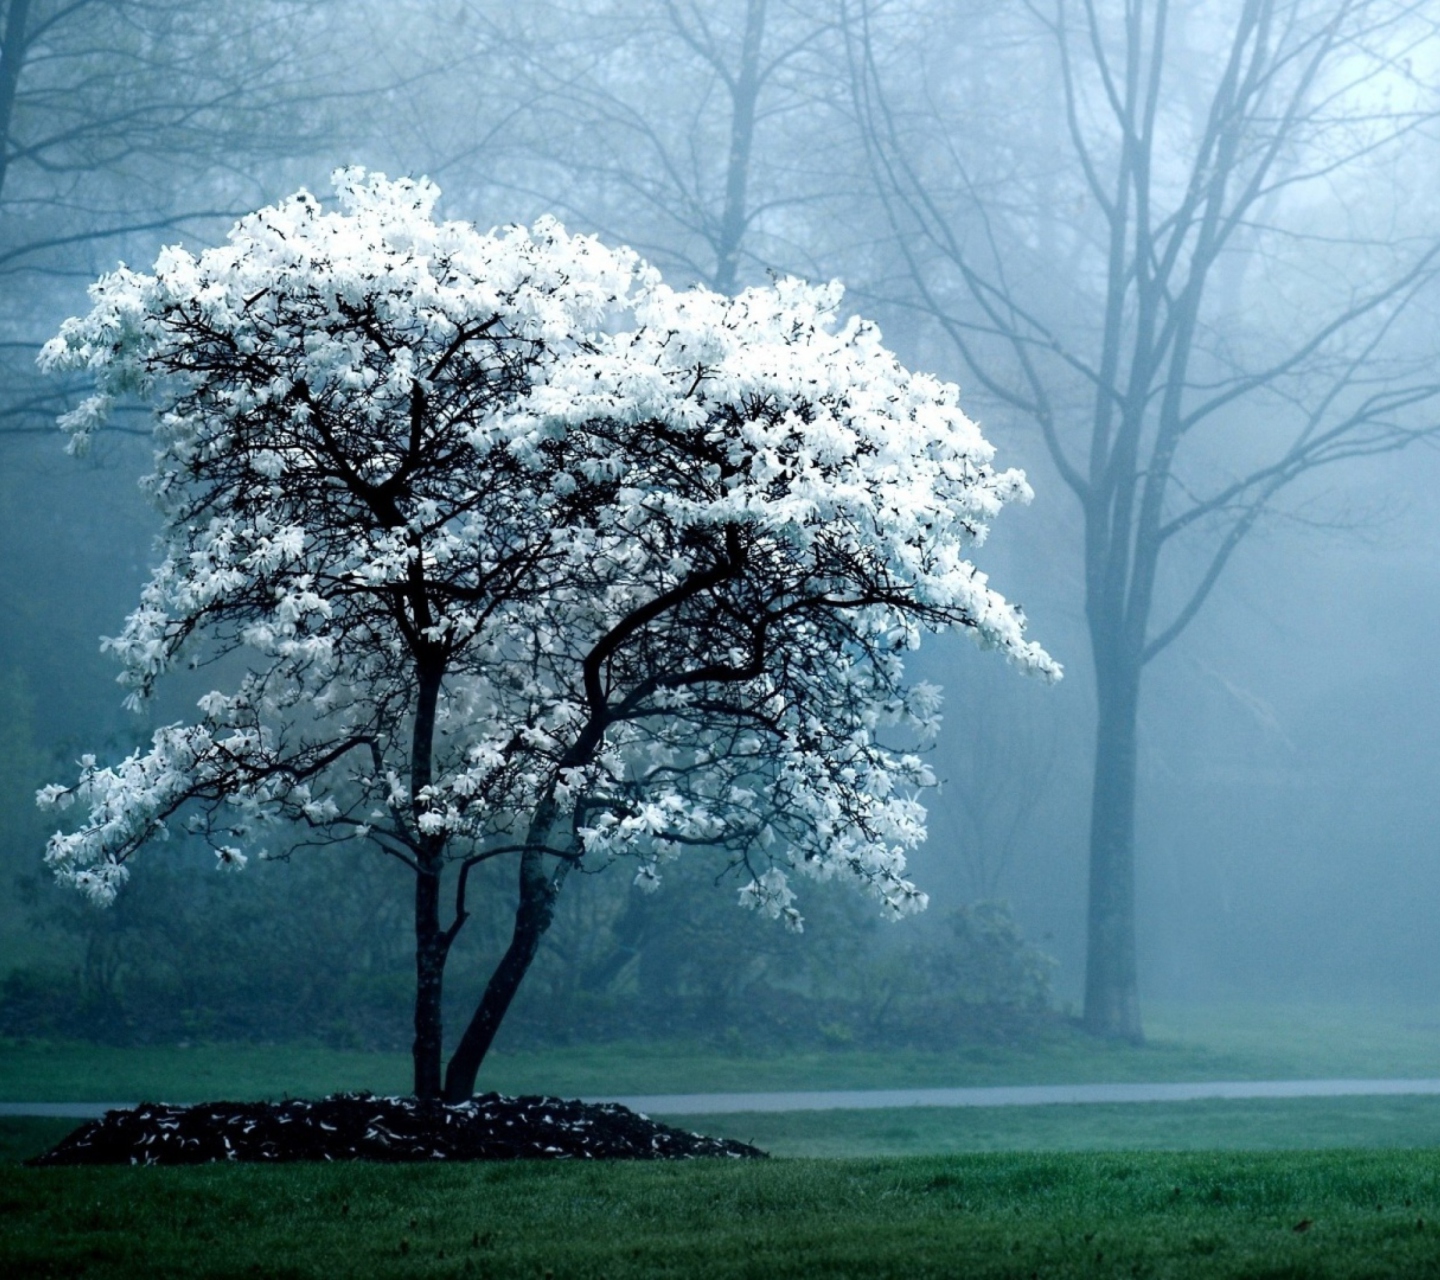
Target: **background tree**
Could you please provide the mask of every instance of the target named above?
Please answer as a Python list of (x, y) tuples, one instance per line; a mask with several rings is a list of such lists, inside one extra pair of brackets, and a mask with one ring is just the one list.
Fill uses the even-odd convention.
[[(276, 174), (346, 137), (339, 105), (364, 95), (368, 80), (353, 70), (343, 83), (329, 74), (347, 51), (351, 34), (324, 0), (260, 0), (242, 5), (184, 0), (8, 0), (0, 5), (0, 541), (7, 549), (0, 571), (0, 686), (30, 691), (37, 699), (32, 717), (18, 720), (8, 701), (0, 716), (32, 726), (35, 749), (27, 792), (52, 776), (58, 760), (74, 759), (66, 739), (84, 722), (89, 735), (131, 739), (135, 728), (103, 690), (114, 675), (95, 655), (99, 619), (123, 609), (143, 568), (154, 525), (132, 488), (101, 475), (109, 466), (139, 468), (142, 430), (117, 419), (115, 432), (82, 469), (65, 465), (54, 451), (55, 416), (71, 402), (83, 378), (39, 378), (34, 357), (59, 320), (80, 304), (84, 284), (117, 255), (148, 260), (164, 236), (205, 236), (269, 196)], [(0, 968), (24, 959), (58, 968), (77, 956), (60, 938), (41, 941), (23, 922), (19, 881), (34, 872), (34, 840), (23, 812), (9, 807), (0, 822)]]
[(437, 13), (432, 27), (410, 25), (396, 34), (416, 89), (392, 127), (392, 149), (434, 176), (470, 207), (547, 210), (635, 247), (671, 275), (728, 293), (775, 268), (803, 269), (818, 276), (818, 212), (833, 194), (837, 154), (851, 143), (836, 106), (844, 103), (838, 24), (832, 0), (726, 0), (718, 5), (669, 0), (578, 5), (552, 0), (519, 7), (476, 0), (462, 8), (463, 25)]
[(54, 321), (48, 306), (76, 279), (91, 278), (120, 245), (153, 245), (151, 237), (227, 219), (265, 193), (254, 179), (259, 167), (314, 150), (323, 136), (336, 134), (333, 106), (342, 96), (321, 80), (315, 35), (326, 19), (316, 0), (271, 0), (244, 6), (170, 0), (9, 0), (0, 19), (0, 279), (4, 284), (0, 432), (48, 432), (67, 388), (34, 378), (34, 355)]
[[(934, 728), (936, 690), (904, 686), (901, 656), (926, 629), (964, 628), (1031, 669), (1059, 673), (962, 553), (1004, 502), (1027, 494), (1022, 476), (991, 469), (991, 449), (955, 404), (955, 388), (905, 371), (864, 324), (830, 330), (836, 294), (787, 281), (730, 300), (704, 290), (674, 294), (632, 258), (548, 225), (487, 236), (431, 217), (434, 187), (342, 174), (339, 213), (323, 213), (306, 193), (241, 221), (225, 246), (198, 256), (166, 249), (152, 277), (122, 270), (95, 285), (93, 309), (45, 349), (48, 367), (93, 371), (100, 388), (64, 421), (80, 448), (125, 392), (138, 391), (158, 407), (156, 468), (147, 482), (166, 520), (167, 552), (120, 637), (109, 641), (139, 699), (181, 658), (245, 666), (236, 688), (200, 698), (201, 720), (159, 729), (150, 748), (108, 768), (87, 756), (78, 785), (43, 790), (45, 806), (89, 808), (77, 831), (52, 837), (47, 858), (58, 874), (102, 903), (115, 897), (131, 854), (182, 815), (231, 867), (273, 822), (305, 825), (314, 844), (366, 841), (414, 873), (415, 1091), (441, 1095), (441, 993), (447, 953), (466, 921), (469, 872), (483, 861), (513, 857), (519, 882), (513, 934), (446, 1069), (444, 1096), (464, 1098), (550, 922), (561, 886), (574, 865), (635, 858), (642, 887), (688, 845), (720, 850), (741, 879), (740, 901), (799, 926), (786, 870), (856, 882), (896, 917), (925, 904), (905, 875), (904, 852), (924, 838), (920, 758), (884, 745), (885, 725)], [(440, 909), (447, 871), (456, 897), (448, 924)]]
[[(1190, 625), (1250, 530), (1302, 476), (1401, 448), (1430, 431), (1440, 382), (1408, 337), (1433, 284), (1437, 249), (1433, 229), (1402, 208), (1434, 115), (1433, 89), (1410, 71), (1411, 58), (1435, 33), (1424, 6), (1387, 0), (1249, 0), (1220, 4), (1127, 3), (1123, 8), (1068, 0), (990, 15), (959, 32), (969, 51), (952, 62), (938, 14), (918, 41), (916, 14), (858, 2), (850, 9), (854, 88), (878, 186), (915, 303), (946, 332), (976, 385), (1040, 431), (1058, 474), (1081, 506), (1086, 616), (1098, 706), (1092, 795), (1085, 1026), (1100, 1035), (1140, 1039), (1134, 909), (1137, 713), (1144, 669)], [(1013, 103), (1008, 85), (1029, 85), (1030, 131), (1002, 122), (987, 138), (985, 102)], [(1024, 74), (1005, 61), (1007, 47), (1027, 60)]]

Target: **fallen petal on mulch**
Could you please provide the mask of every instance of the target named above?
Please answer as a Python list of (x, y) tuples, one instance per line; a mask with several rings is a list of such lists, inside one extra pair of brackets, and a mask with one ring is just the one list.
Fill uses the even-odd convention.
[(593, 1104), (551, 1097), (484, 1094), (457, 1106), (360, 1093), (274, 1103), (217, 1102), (188, 1106), (144, 1103), (132, 1109), (112, 1111), (75, 1131), (53, 1149), (27, 1162), (35, 1166), (86, 1164), (194, 1164), (222, 1161), (280, 1162), (365, 1160), (391, 1162), (447, 1160), (753, 1158), (767, 1154), (748, 1144), (694, 1134), (658, 1123), (619, 1104)]

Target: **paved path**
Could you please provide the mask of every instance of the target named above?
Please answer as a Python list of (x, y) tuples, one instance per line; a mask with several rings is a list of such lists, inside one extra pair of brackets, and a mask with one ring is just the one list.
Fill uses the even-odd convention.
[(796, 1092), (688, 1094), (616, 1097), (604, 1100), (620, 1102), (637, 1110), (662, 1115), (881, 1109), (917, 1107), (955, 1108), (1162, 1102), (1221, 1099), (1284, 1098), (1440, 1094), (1440, 1079), (1320, 1080), (1102, 1084)]
[[(664, 1116), (734, 1113), (888, 1109), (916, 1107), (954, 1108), (1164, 1102), (1225, 1099), (1440, 1095), (1440, 1079), (1332, 1079), (1318, 1080), (1098, 1084), (871, 1090), (639, 1095), (593, 1098), (589, 1101), (619, 1102), (638, 1111)], [(0, 1116), (42, 1116), (91, 1118), (134, 1103), (0, 1103)]]

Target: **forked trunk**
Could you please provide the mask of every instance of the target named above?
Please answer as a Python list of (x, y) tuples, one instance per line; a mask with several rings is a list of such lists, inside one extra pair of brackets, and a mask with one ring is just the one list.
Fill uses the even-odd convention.
[(552, 876), (545, 865), (547, 855), (533, 847), (521, 856), (519, 879), (520, 896), (511, 941), (489, 981), (476, 1010), (450, 1060), (445, 1076), (444, 1099), (451, 1103), (467, 1101), (473, 1094), (477, 1073), (553, 919), (555, 901), (570, 863), (564, 862)]
[(1138, 994), (1135, 924), (1135, 833), (1139, 664), (1096, 651), (1098, 714), (1090, 844), (1087, 968), (1083, 1025), (1088, 1032), (1108, 1038), (1140, 1043), (1143, 1039)]

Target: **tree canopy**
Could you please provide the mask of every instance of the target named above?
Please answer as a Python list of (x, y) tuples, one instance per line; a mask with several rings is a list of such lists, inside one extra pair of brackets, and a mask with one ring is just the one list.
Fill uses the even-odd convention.
[[(664, 864), (690, 845), (716, 851), (739, 873), (741, 902), (800, 926), (792, 874), (853, 880), (895, 917), (926, 902), (905, 874), (905, 854), (925, 837), (918, 789), (933, 781), (913, 743), (936, 726), (938, 690), (904, 682), (903, 657), (925, 633), (959, 626), (1023, 666), (1055, 677), (1059, 667), (1023, 633), (1023, 620), (966, 557), (1003, 503), (1029, 496), (1020, 473), (1000, 470), (952, 385), (904, 369), (863, 321), (836, 322), (840, 290), (785, 279), (730, 299), (702, 288), (674, 291), (635, 256), (545, 222), (488, 233), (435, 217), (433, 185), (341, 171), (336, 211), (304, 192), (239, 221), (225, 244), (198, 254), (167, 248), (150, 275), (121, 268), (93, 286), (90, 314), (67, 322), (41, 356), (47, 369), (90, 371), (97, 391), (63, 421), (79, 449), (123, 395), (155, 405), (156, 465), (145, 481), (164, 517), (164, 555), (120, 635), (107, 641), (136, 700), (185, 659), (236, 675), (200, 699), (198, 718), (158, 729), (149, 747), (109, 766), (86, 756), (78, 783), (44, 788), (42, 805), (82, 811), (77, 828), (53, 836), (46, 856), (55, 873), (102, 903), (114, 898), (135, 851), (174, 824), (209, 841), (221, 866), (238, 867), (257, 849), (346, 841), (366, 840), (416, 873), (417, 1093), (439, 1092), (439, 992), (446, 951), (465, 921), (467, 873), (484, 859), (516, 858), (521, 889), (515, 936), (452, 1066), (446, 1094), (465, 1097), (571, 867), (631, 859), (641, 888), (657, 885)], [(454, 910), (442, 924), (439, 891), (451, 873)]]

